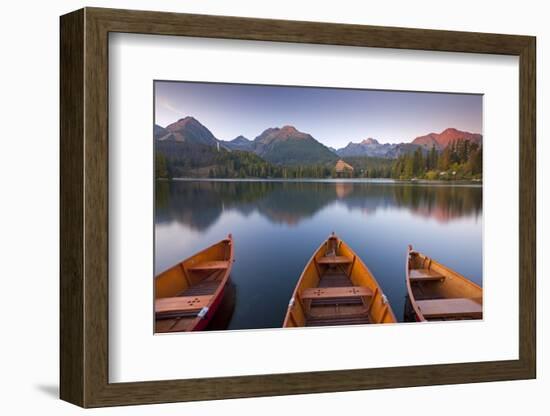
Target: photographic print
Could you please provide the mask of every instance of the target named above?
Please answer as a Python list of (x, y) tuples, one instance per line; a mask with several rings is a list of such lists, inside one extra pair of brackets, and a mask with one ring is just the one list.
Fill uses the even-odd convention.
[(155, 333), (360, 325), (482, 319), (483, 141), (483, 95), (474, 94), (169, 81), (154, 81), (154, 112), (155, 260), (154, 293)]

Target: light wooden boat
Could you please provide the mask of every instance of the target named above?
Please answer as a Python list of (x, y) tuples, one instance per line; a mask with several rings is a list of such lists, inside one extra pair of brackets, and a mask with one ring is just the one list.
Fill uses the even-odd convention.
[(170, 332), (197, 331), (205, 329), (220, 305), (231, 271), (234, 259), (233, 240), (231, 234), (227, 238), (207, 248), (177, 264), (155, 277), (155, 332)]
[(416, 251), (409, 244), (406, 263), (406, 282), (410, 303), (417, 321), (430, 321), (476, 319), (482, 319), (482, 288), (465, 277), (421, 253)]
[(372, 274), (363, 262), (344, 241), (340, 239), (333, 233), (315, 252), (305, 267), (299, 279), (290, 301), (284, 322), (282, 327), (328, 326), (362, 324), (395, 323), (396, 319), (386, 297)]

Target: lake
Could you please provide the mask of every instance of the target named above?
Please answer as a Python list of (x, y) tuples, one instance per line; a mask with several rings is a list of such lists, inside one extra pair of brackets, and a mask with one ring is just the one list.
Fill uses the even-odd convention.
[(408, 244), (467, 277), (478, 284), (482, 285), (482, 186), (473, 184), (425, 183), (396, 182), (387, 180), (305, 180), (300, 181), (238, 180), (176, 180), (156, 182), (155, 203), (155, 274), (160, 272), (232, 233), (234, 240), (235, 260), (231, 277), (232, 283), (210, 329), (244, 329), (281, 327), (292, 292), (303, 269), (312, 254), (333, 231), (351, 246), (373, 273), (387, 297), (398, 320), (402, 321), (406, 296), (405, 273), (405, 259)]

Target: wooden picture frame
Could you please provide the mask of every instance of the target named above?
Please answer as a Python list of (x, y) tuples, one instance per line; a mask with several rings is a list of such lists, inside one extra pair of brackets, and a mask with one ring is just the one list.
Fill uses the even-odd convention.
[[(60, 340), (60, 395), (63, 400), (85, 407), (92, 407), (327, 392), (536, 378), (536, 269), (536, 188), (535, 111), (536, 41), (534, 37), (523, 36), (306, 22), (92, 8), (85, 8), (60, 17), (61, 153)], [(108, 383), (108, 222), (108, 35), (113, 32), (355, 46), (508, 55), (518, 56), (520, 69), (519, 96), (520, 143), (519, 228), (520, 241), (519, 296), (519, 359), (515, 360), (298, 373), (127, 383)]]

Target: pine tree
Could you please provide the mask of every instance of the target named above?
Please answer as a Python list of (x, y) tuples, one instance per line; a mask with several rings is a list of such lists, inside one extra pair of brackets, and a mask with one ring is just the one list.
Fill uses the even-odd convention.
[(451, 163), (452, 163), (451, 158), (452, 149), (451, 145), (448, 145), (443, 151), (439, 157), (438, 164), (438, 166), (439, 170), (444, 171), (448, 170)]
[(155, 177), (158, 178), (165, 178), (169, 177), (168, 172), (168, 170), (166, 158), (163, 154), (157, 151), (155, 154)]
[(413, 175), (415, 176), (419, 176), (424, 173), (424, 160), (422, 151), (420, 147), (418, 147), (414, 152), (412, 157), (413, 161)]
[(482, 148), (480, 147), (473, 151), (472, 151), (468, 160), (467, 165), (467, 170), (473, 175), (480, 175), (482, 172)]
[(405, 156), (404, 162), (403, 175), (405, 178), (409, 178), (413, 177), (415, 168), (414, 164), (414, 160), (412, 156), (409, 154)]
[(439, 155), (437, 150), (433, 144), (428, 157), (429, 163), (429, 170), (433, 170), (437, 168), (438, 160)]

